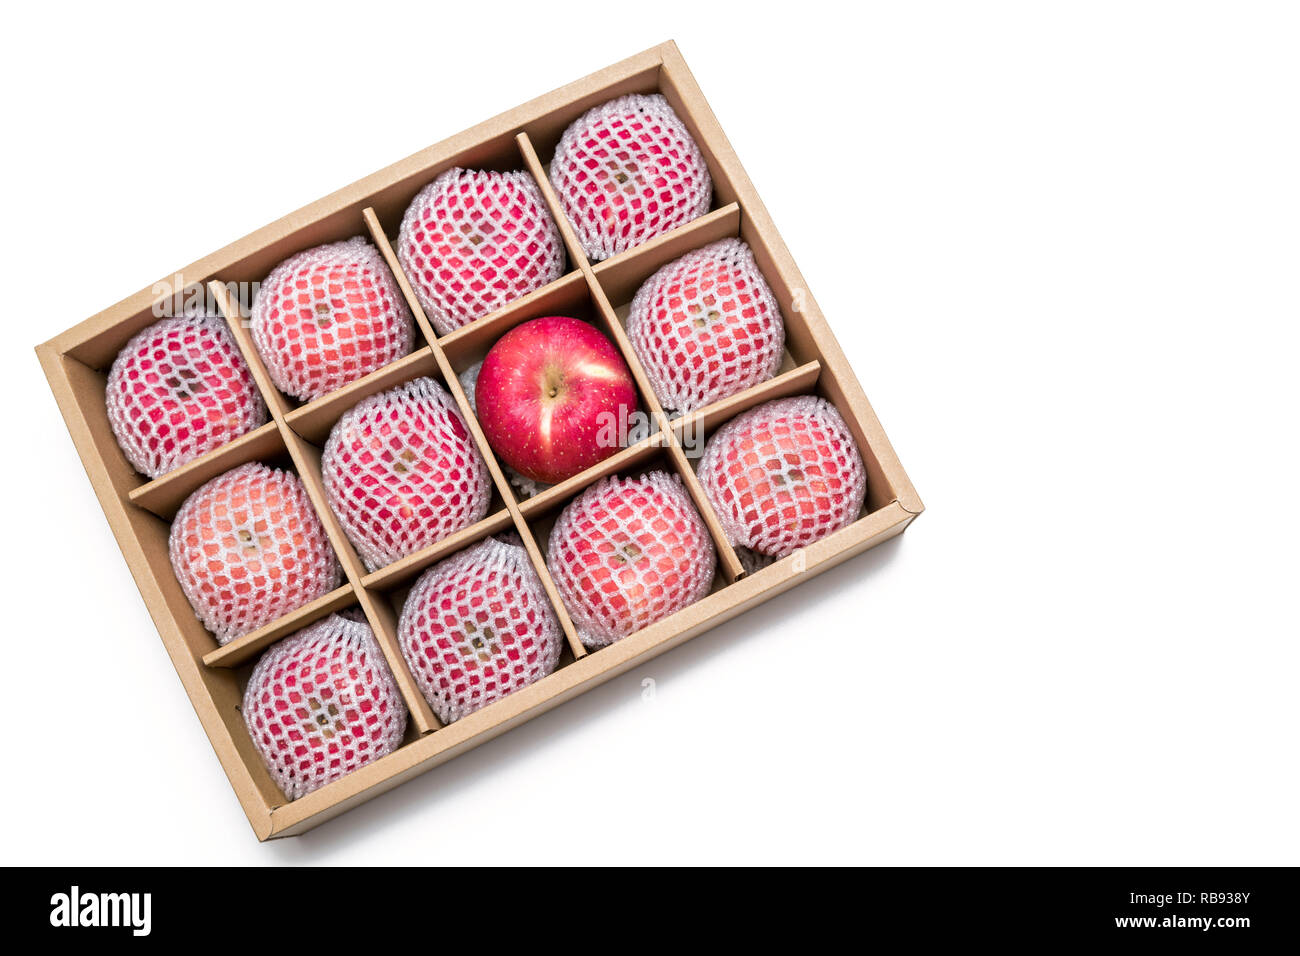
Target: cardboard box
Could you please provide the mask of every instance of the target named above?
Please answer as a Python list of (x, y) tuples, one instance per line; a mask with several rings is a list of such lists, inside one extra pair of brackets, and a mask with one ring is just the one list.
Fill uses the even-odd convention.
[[(300, 833), (469, 749), (903, 531), (923, 507), (820, 311), (676, 47), (668, 42), (512, 110), (344, 188), (183, 269), (36, 348), (89, 477), (182, 682), (259, 840)], [(508, 484), (474, 420), (456, 376), (506, 330), (534, 316), (556, 312), (590, 317), (620, 346), (659, 430), (582, 475), (530, 498), (520, 498)], [(443, 381), (459, 403), (486, 460), (497, 491), (486, 519), (398, 563), (368, 574), (324, 501), (319, 453), (332, 424), (361, 398), (424, 374)], [(579, 642), (545, 566), (546, 532), (557, 513), (575, 494), (605, 474), (634, 472), (655, 465), (682, 476), (719, 547), (719, 571), (712, 592), (699, 602), (608, 647), (589, 653)], [(569, 646), (554, 674), (448, 726), (440, 726), (412, 679), (398, 648), (395, 623), (406, 590), (424, 568), (491, 533), (519, 531), (565, 628)], [(199, 623), (171, 570), (168, 554), (169, 521), (189, 493), (225, 470), (255, 459), (290, 467), (302, 477), (344, 568), (346, 582), (336, 591), (222, 648)], [(844, 413), (869, 471), (866, 507), (857, 522), (796, 554), (747, 575), (701, 492), (682, 436), (704, 436), (743, 410), (777, 397), (812, 393), (826, 397)], [(411, 713), (407, 738), (395, 752), (294, 802), (284, 798), (255, 751), (239, 711), (244, 683), (263, 648), (333, 611), (359, 605), (372, 625)], [(420, 188), (451, 166), (529, 169), (538, 182), (565, 239), (571, 269), (561, 279), (460, 330), (437, 338), (399, 268), (391, 243), (405, 209)], [(785, 315), (788, 355), (776, 378), (671, 422), (656, 401), (620, 323), (637, 288), (656, 268), (706, 243), (737, 234), (749, 244)], [(421, 338), (414, 353), (334, 393), (301, 405), (273, 388), (240, 315), (241, 292), (292, 253), (358, 235), (370, 236), (385, 254), (416, 317)], [(222, 307), (272, 412), (270, 423), (156, 480), (145, 480), (128, 465), (111, 432), (105, 412), (106, 373), (118, 351), (134, 333), (157, 320), (156, 307), (205, 288)], [(602, 263), (588, 264), (556, 202), (544, 169), (565, 127), (588, 109), (622, 94), (662, 92), (691, 131), (715, 182), (712, 211), (694, 221)]]

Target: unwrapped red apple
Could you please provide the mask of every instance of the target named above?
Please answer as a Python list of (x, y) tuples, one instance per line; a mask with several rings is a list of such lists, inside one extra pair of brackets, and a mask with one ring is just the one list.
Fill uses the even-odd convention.
[(615, 345), (592, 326), (573, 317), (551, 316), (531, 320), (507, 332), (488, 352), (477, 380), (475, 403), (480, 423), (491, 447), (509, 466), (534, 481), (553, 484), (571, 477), (607, 458), (621, 447), (628, 433), (630, 417), (638, 410), (637, 394), (629, 369)]

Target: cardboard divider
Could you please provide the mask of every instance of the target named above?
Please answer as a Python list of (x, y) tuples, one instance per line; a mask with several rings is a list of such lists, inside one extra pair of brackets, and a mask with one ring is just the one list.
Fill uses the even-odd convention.
[(525, 520), (520, 512), (515, 494), (482, 430), (474, 411), (449, 359), (439, 347), (436, 352), (452, 391), (468, 423), (476, 444), (488, 465), (489, 471), (508, 510), (532, 563), (564, 632), (571, 652), (577, 660), (586, 655), (586, 651), (578, 637), (570, 616), (560, 597), (548, 568)]
[(285, 422), (293, 431), (313, 444), (323, 446), (333, 426), (341, 416), (364, 399), (416, 378), (425, 376), (440, 377), (436, 359), (427, 345), (408, 355), (323, 397), (292, 410), (285, 415)]
[(540, 289), (519, 298), (500, 310), (450, 333), (439, 340), (438, 344), (458, 375), (484, 358), (491, 346), (504, 334), (519, 325), (534, 318), (551, 315), (564, 315), (594, 320), (595, 314), (590, 302), (586, 280), (581, 271), (573, 271)]
[(425, 343), (431, 345), (437, 340), (437, 334), (422, 307), (391, 243), (374, 209), (368, 206), (363, 212), (363, 219), (372, 240), (380, 252), (397, 282), (403, 296), (414, 318), (417, 327)]
[(277, 423), (283, 422), (285, 416), (295, 405), (274, 385), (257, 349), (250, 330), (243, 319), (241, 305), (234, 299), (225, 283), (213, 279), (208, 286), (211, 295), (228, 324), (237, 345), (267, 406), (273, 421)]
[(669, 419), (658, 399), (620, 321), (593, 271), (588, 266), (586, 273), (593, 295), (610, 334), (623, 353), (644, 400), (660, 430), (671, 434), (666, 446), (671, 461), (705, 522), (714, 541), (722, 573), (728, 583), (733, 582), (744, 575), (744, 568), (729, 542), (711, 506), (708, 502), (680, 446), (676, 435), (670, 432)]
[(744, 576), (745, 570), (735, 550), (728, 540), (716, 513), (707, 498), (691, 464), (681, 446), (676, 434), (672, 434), (668, 447), (671, 460), (708, 528), (718, 554), (719, 571), (729, 584)]
[(565, 481), (552, 486), (519, 503), (520, 511), (526, 519), (544, 513), (569, 500), (595, 481), (634, 466), (664, 446), (668, 440), (666, 432), (658, 431), (617, 452), (596, 465)]
[(527, 168), (537, 183), (544, 200), (559, 230), (571, 264), (580, 271), (589, 266), (589, 262), (572, 226), (564, 212), (549, 179), (547, 171), (542, 164), (527, 132), (520, 132), (516, 138), (518, 148)]
[(169, 522), (186, 498), (205, 483), (234, 468), (250, 462), (280, 457), (287, 454), (279, 428), (273, 420), (177, 468), (131, 490), (128, 496), (131, 503), (147, 510)]
[(426, 733), (440, 726), (416, 685), (401, 653), (394, 631), (385, 629), (372, 613), (372, 603), (361, 582), (367, 572), (329, 505), (321, 474), (321, 450), (294, 433), (284, 424), (285, 441), (300, 477), (330, 540), (348, 582), (354, 590), (388, 662), (412, 719), (420, 733)]
[[(441, 726), (420, 693), (400, 652), (394, 629), (384, 627), (384, 618), (378, 611), (375, 602), (360, 583), (365, 574), (360, 560), (329, 506), (321, 478), (320, 450), (295, 432), (287, 421), (287, 415), (293, 410), (284, 396), (276, 390), (258, 356), (249, 331), (242, 322), (225, 286), (217, 281), (209, 284), (213, 295), (221, 308), (267, 402), (286, 448), (320, 519), (342, 568), (346, 579), (369, 622), (389, 665), (417, 732), (423, 735)], [(325, 407), (343, 412), (335, 403), (325, 403)]]
[(483, 458), (498, 494), (510, 516), (559, 619), (572, 652), (578, 659), (586, 652), (577, 637), (571, 620), (559, 597), (547, 568), (519, 510), (514, 492), (484, 434), (454, 367), (438, 342), (433, 342), (431, 347), (444, 380), (467, 424), (471, 435)]
[[(653, 424), (652, 430), (667, 431), (668, 419), (628, 338), (626, 332), (590, 262), (583, 256), (578, 262), (587, 283), (604, 331), (614, 342), (628, 364), (642, 402)], [(728, 584), (743, 576), (744, 570), (734, 550), (727, 541), (716, 516), (707, 501), (674, 436), (666, 444), (669, 457), (705, 521), (718, 553), (720, 569)], [(564, 216), (554, 192), (547, 180), (543, 187), (543, 195), (560, 225), (567, 244), (571, 243), (580, 249), (571, 226)], [(731, 224), (739, 217), (739, 208), (728, 210), (692, 231), (689, 224), (682, 227), (688, 238)], [(520, 149), (537, 175), (542, 166), (527, 132), (519, 135)], [(661, 237), (665, 240), (651, 247), (651, 256), (680, 240)], [(636, 249), (624, 255), (631, 259)]]
[(810, 392), (815, 389), (822, 370), (820, 362), (812, 361), (702, 408), (672, 420), (671, 426), (688, 458), (697, 459), (703, 453), (704, 437), (725, 421), (760, 404), (777, 399)]
[(203, 663), (209, 667), (236, 667), (261, 654), (263, 650), (282, 638), (297, 632), (323, 618), (356, 602), (355, 592), (351, 585), (346, 584), (260, 628), (211, 651), (203, 656)]
[(615, 303), (630, 302), (642, 284), (658, 269), (697, 249), (721, 240), (738, 236), (741, 228), (741, 208), (733, 203), (717, 209), (633, 248), (594, 265), (593, 271), (610, 300)]
[(516, 531), (515, 525), (509, 511), (503, 507), (490, 512), (485, 518), (395, 562), (368, 574), (362, 578), (362, 585), (370, 590), (386, 591), (413, 580), (434, 564), (453, 555), (481, 538), (507, 531)]

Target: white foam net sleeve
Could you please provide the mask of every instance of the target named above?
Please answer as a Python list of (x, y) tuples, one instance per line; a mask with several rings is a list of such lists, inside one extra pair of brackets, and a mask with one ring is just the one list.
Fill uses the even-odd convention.
[(567, 505), (552, 528), (548, 548), (547, 565), (583, 644), (590, 648), (604, 647), (694, 603), (709, 593), (716, 568), (716, 553), (709, 532), (678, 477), (656, 471), (634, 478), (607, 477), (592, 486)]
[(501, 172), (455, 168), (441, 174), (417, 195), (405, 214), (399, 230), (398, 258), (427, 316), (439, 335), (448, 333), (490, 313), (562, 276), (565, 258), (561, 235), (532, 176), (524, 171)]
[(642, 285), (635, 296), (627, 320), (627, 334), (663, 407), (678, 414), (693, 411), (773, 377), (781, 365), (785, 338), (784, 325), (777, 300), (759, 270), (748, 244), (734, 237), (704, 246), (661, 268)]
[(109, 423), (118, 443), (131, 466), (147, 477), (156, 478), (267, 423), (268, 411), (224, 318), (198, 314), (163, 319), (136, 334), (117, 355), (110, 370), (105, 395)]
[(200, 487), (182, 505), (172, 523), (170, 535), (170, 561), (184, 593), (201, 623), (223, 644), (263, 626), (341, 586), (342, 572), (322, 525), (298, 476), (254, 462), (232, 469)]
[(599, 261), (625, 251), (707, 213), (711, 203), (712, 181), (702, 154), (684, 124), (661, 94), (623, 96), (590, 110), (566, 129), (550, 164), (549, 175), (561, 205), (589, 259)]
[(277, 643), (262, 655), (245, 689), (242, 711), (249, 734), (277, 785), (291, 801), (301, 797), (397, 749), (407, 726), (407, 713), (389, 667), (368, 624), (351, 616), (332, 615)]
[(520, 540), (512, 534), (489, 538), (433, 566), (421, 576), (408, 595), (399, 622), (399, 639), (404, 657), (432, 710), (443, 723), (450, 723), (544, 677), (555, 669), (563, 649), (563, 632), (541, 582)]
[(783, 557), (851, 524), (860, 515), (865, 500), (866, 474), (861, 454), (844, 419), (834, 405), (817, 396), (799, 396), (764, 403), (730, 420), (709, 437), (699, 465), (698, 478), (731, 543), (773, 557)]
[(365, 399), (342, 416), (331, 431), (322, 455), (322, 475), (329, 505), (369, 572), (423, 549), (484, 518), (489, 507), (492, 487), (488, 470), (452, 397), (434, 380), (425, 376)]
[(337, 389), (411, 352), (415, 334), (411, 312), (393, 275), (377, 249), (361, 236), (349, 240), (319, 246), (292, 256), (274, 268), (260, 286), (252, 310), (250, 325), (255, 345), (276, 388), (295, 399), (307, 401)]

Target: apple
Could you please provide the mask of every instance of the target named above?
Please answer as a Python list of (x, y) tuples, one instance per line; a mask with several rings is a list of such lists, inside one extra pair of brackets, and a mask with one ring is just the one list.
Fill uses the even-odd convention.
[(627, 318), (628, 337), (663, 407), (681, 412), (696, 410), (773, 377), (781, 365), (785, 336), (781, 313), (777, 301), (756, 265), (751, 248), (740, 239), (731, 238), (704, 246), (661, 268), (639, 288)]
[(542, 583), (521, 541), (513, 535), (489, 538), (435, 565), (421, 576), (405, 600), (398, 629), (399, 642), (408, 665), (431, 709), (446, 725), (544, 677), (555, 669), (563, 649), (563, 632)]
[(377, 248), (359, 236), (346, 241), (323, 245), (304, 251), (279, 264), (261, 284), (252, 311), (250, 325), (256, 348), (278, 390), (305, 402), (336, 390), (410, 353), (414, 340), (414, 321), (398, 286)]
[(547, 565), (585, 647), (603, 647), (686, 607), (708, 594), (716, 567), (716, 553), (707, 528), (679, 479), (659, 470), (634, 478), (609, 477), (593, 485), (568, 505), (557, 520), (549, 537)]
[(343, 575), (323, 527), (298, 476), (253, 462), (233, 469), (201, 486), (181, 506), (172, 524), (169, 544), (172, 567), (199, 620), (223, 644), (265, 625), (339, 587)]
[(453, 399), (434, 379), (423, 377), (367, 398), (344, 415), (332, 430), (322, 454), (322, 477), (329, 505), (370, 572), (424, 548), (485, 517), (491, 497), (491, 480), (486, 466)]
[(662, 94), (623, 96), (590, 110), (566, 129), (550, 166), (550, 182), (589, 259), (604, 260), (688, 222), (709, 211), (713, 186), (706, 162), (685, 126)]
[(853, 523), (860, 514), (865, 500), (866, 474), (862, 458), (846, 423), (834, 405), (819, 397), (806, 395), (766, 402), (724, 424), (708, 439), (698, 472), (699, 481), (732, 543), (779, 559)]
[(562, 276), (565, 259), (560, 233), (531, 175), (522, 171), (503, 172), (455, 168), (440, 175), (417, 195), (403, 216), (397, 244), (398, 257), (426, 314), (439, 334), (447, 334)]
[(133, 337), (114, 360), (106, 387), (106, 405), (111, 428), (127, 459), (138, 472), (155, 478), (266, 423), (268, 411), (223, 318), (194, 315), (162, 320)]
[(551, 316), (530, 320), (506, 333), (489, 349), (475, 386), (477, 414), (487, 440), (495, 452), (516, 471), (537, 482), (553, 484), (572, 477), (612, 455), (625, 441), (631, 416), (638, 410), (637, 394), (630, 371), (616, 347), (594, 327), (573, 317)]
[(279, 787), (291, 801), (341, 777), (399, 747), (408, 717), (392, 674), (368, 623), (348, 616), (332, 615), (273, 646), (259, 660), (246, 688), (241, 709), (249, 734)]

